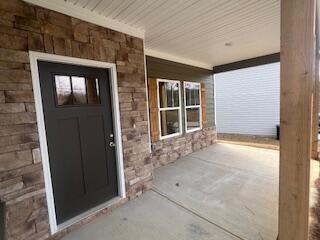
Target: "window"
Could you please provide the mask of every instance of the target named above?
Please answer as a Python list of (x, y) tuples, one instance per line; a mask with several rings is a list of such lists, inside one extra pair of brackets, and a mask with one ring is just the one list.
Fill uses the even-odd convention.
[(186, 82), (184, 82), (184, 87), (185, 109), (185, 126), (186, 132), (190, 132), (198, 130), (202, 128), (201, 111), (201, 98), (200, 93), (201, 95), (200, 83)]
[(180, 82), (171, 80), (157, 79), (158, 89), (158, 99), (159, 113), (160, 119), (159, 117), (160, 129), (160, 139), (176, 136), (180, 134), (182, 129), (181, 124), (181, 110), (180, 87)]
[(69, 76), (55, 75), (55, 82), (57, 98), (57, 105), (61, 106), (64, 105), (73, 105), (94, 104), (99, 104), (100, 102), (99, 92), (98, 79), (94, 78), (89, 78), (73, 76)]

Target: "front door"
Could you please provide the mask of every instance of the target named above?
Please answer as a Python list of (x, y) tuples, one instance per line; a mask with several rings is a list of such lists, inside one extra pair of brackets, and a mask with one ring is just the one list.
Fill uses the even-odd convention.
[(38, 61), (40, 82), (48, 149), (57, 223), (60, 224), (118, 195), (116, 163), (113, 134), (113, 123), (108, 70), (104, 69), (48, 62)]

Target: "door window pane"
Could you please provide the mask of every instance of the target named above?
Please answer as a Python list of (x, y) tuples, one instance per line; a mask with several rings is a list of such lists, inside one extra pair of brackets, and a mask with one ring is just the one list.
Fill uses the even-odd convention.
[(87, 78), (87, 91), (88, 103), (91, 104), (96, 104), (100, 103), (99, 94), (99, 92), (98, 79), (96, 79), (90, 78), (92, 79)]
[(196, 129), (200, 127), (200, 108), (188, 108), (190, 109), (186, 109), (187, 126), (187, 130), (189, 130)]
[(86, 87), (85, 78), (83, 77), (76, 77), (72, 76), (71, 79), (72, 83), (73, 95), (74, 99), (73, 100), (73, 104), (86, 104), (87, 102), (87, 98)]
[(180, 132), (179, 119), (179, 110), (162, 110), (164, 111), (160, 111), (161, 123), (161, 130), (162, 136), (164, 136)]
[(95, 104), (99, 104), (100, 102), (99, 90), (98, 79), (96, 78), (89, 78), (74, 76), (66, 76), (56, 75), (55, 80), (57, 99), (57, 103), (60, 107), (60, 105), (72, 105)]
[(55, 81), (57, 96), (58, 105), (65, 105), (72, 104), (72, 96), (71, 81), (69, 76), (55, 76)]

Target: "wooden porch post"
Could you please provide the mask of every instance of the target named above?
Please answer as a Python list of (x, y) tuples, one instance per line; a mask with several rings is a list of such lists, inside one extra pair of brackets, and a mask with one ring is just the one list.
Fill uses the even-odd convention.
[(281, 130), (280, 149), (280, 188), (279, 211), (279, 240), (308, 240), (309, 193), (311, 146), (312, 110), (312, 95), (315, 79), (315, 0), (281, 0), (281, 80), (280, 113)]
[(318, 139), (318, 135), (319, 113), (320, 97), (319, 70), (319, 62), (320, 58), (319, 54), (320, 42), (319, 34), (320, 34), (319, 13), (319, 1), (317, 1), (316, 8), (316, 46), (315, 67), (315, 79), (314, 88), (313, 99), (313, 103), (312, 134), (312, 157), (313, 159), (317, 159), (319, 158)]
[[(311, 154), (312, 159), (318, 159), (319, 156), (318, 151), (318, 125), (319, 119), (318, 121), (319, 107), (319, 79), (317, 76), (316, 79), (314, 86), (313, 99), (312, 103), (313, 107), (312, 114), (313, 114), (312, 119), (312, 156)], [(315, 73), (319, 72), (319, 64), (316, 64), (315, 69)], [(319, 58), (317, 53), (316, 62), (317, 63), (319, 63)]]

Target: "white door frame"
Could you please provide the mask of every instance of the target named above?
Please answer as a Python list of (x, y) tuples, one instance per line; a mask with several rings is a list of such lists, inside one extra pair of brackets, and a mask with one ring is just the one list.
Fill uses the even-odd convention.
[[(30, 63), (32, 78), (33, 90), (35, 102), (36, 113), (40, 145), (43, 169), (44, 174), (46, 197), (47, 201), (51, 234), (53, 234), (99, 211), (120, 201), (121, 199), (126, 198), (124, 171), (123, 162), (122, 141), (121, 135), (120, 116), (118, 94), (116, 65), (113, 63), (109, 63), (91, 60), (63, 56), (51, 54), (29, 51)], [(50, 169), (49, 158), (46, 134), (41, 93), (37, 60), (61, 63), (108, 69), (109, 73), (113, 114), (113, 123), (116, 148), (117, 175), (118, 177), (118, 196), (114, 198), (67, 221), (61, 224), (57, 225), (54, 199)]]

